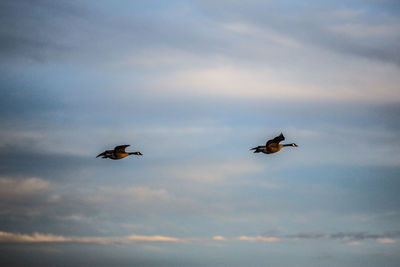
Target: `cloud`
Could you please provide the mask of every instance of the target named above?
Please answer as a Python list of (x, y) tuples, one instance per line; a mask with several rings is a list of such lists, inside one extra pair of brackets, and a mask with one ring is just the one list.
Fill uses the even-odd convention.
[[(77, 189), (77, 184), (71, 181), (67, 183), (61, 182), (52, 182), (39, 178), (9, 178), (1, 177), (0, 182), (0, 213), (4, 219), (18, 221), (22, 224), (28, 218), (32, 220), (32, 224), (38, 220), (44, 220), (53, 225), (61, 220), (84, 225), (95, 222), (100, 217), (104, 220), (112, 221), (114, 217), (124, 214), (125, 218), (135, 218), (135, 224), (167, 213), (182, 214), (197, 214), (200, 208), (197, 200), (188, 197), (178, 196), (163, 188), (152, 188), (145, 186), (128, 185), (122, 186), (84, 186), (80, 183)], [(206, 210), (204, 205), (201, 210)], [(140, 216), (140, 220), (136, 217)]]
[(347, 245), (353, 246), (357, 246), (361, 244), (359, 241), (351, 241), (353, 242), (348, 242)]
[(215, 236), (211, 239), (205, 238), (182, 238), (158, 235), (131, 235), (123, 237), (73, 237), (58, 235), (37, 233), (29, 234), (12, 233), (0, 231), (0, 243), (73, 243), (96, 244), (108, 244), (127, 243), (125, 244), (134, 243), (172, 243), (195, 242), (225, 241), (240, 241), (263, 242), (280, 242), (281, 240), (276, 237), (271, 237), (257, 236), (253, 237), (249, 236), (242, 236), (233, 239), (229, 239), (222, 236)]
[(392, 238), (400, 238), (400, 231), (393, 231), (395, 232), (390, 232), (382, 234), (372, 234), (365, 232), (347, 232), (327, 233), (317, 232), (301, 233), (293, 235), (287, 235), (284, 237), (291, 239), (297, 240), (306, 239), (330, 239), (334, 240), (335, 239), (344, 241), (348, 241), (347, 244), (358, 245), (359, 241), (366, 240), (374, 240), (382, 244), (387, 243), (393, 243), (396, 241)]
[(215, 237), (214, 235), (213, 240), (218, 241), (226, 241), (228, 240), (224, 237), (219, 235), (216, 236)]
[[(297, 9), (269, 1), (212, 1), (186, 2), (187, 12), (182, 13), (181, 2), (165, 6), (153, 2), (151, 8), (125, 1), (121, 5), (106, 3), (97, 4), (77, 2), (53, 3), (49, 1), (1, 1), (0, 52), (4, 59), (0, 66), (5, 74), (0, 79), (2, 126), (0, 137), (0, 176), (0, 212), (3, 231), (46, 232), (77, 236), (98, 235), (124, 236), (126, 229), (131, 233), (215, 233), (215, 229), (226, 228), (213, 241), (272, 242), (269, 235), (259, 236), (246, 233), (246, 227), (255, 228), (270, 225), (287, 229), (309, 223), (319, 227), (328, 217), (331, 230), (338, 223), (347, 224), (346, 229), (358, 229), (348, 225), (357, 221), (342, 213), (381, 214), (398, 206), (397, 182), (383, 178), (398, 173), (399, 158), (398, 133), (381, 126), (398, 125), (398, 112), (382, 112), (375, 116), (352, 102), (374, 103), (399, 100), (399, 72), (393, 47), (398, 47), (398, 18), (378, 18), (353, 3), (354, 9), (339, 10), (336, 5), (321, 11), (322, 2), (312, 9)], [(300, 145), (299, 149), (269, 156), (250, 154), (247, 145), (263, 144), (268, 133), (284, 128)], [(144, 157), (119, 161), (95, 161), (96, 150), (120, 141), (126, 140), (133, 145), (140, 144)], [(313, 239), (359, 242), (355, 237), (329, 237), (330, 233), (315, 233)], [(224, 235), (233, 229), (244, 229), (242, 240)], [(395, 237), (382, 235), (381, 239), (368, 237), (377, 242), (398, 241)], [(388, 225), (394, 219), (375, 219), (373, 226)], [(368, 168), (373, 165), (390, 165), (390, 169), (382, 169), (373, 173)], [(369, 175), (379, 178), (374, 183), (357, 180)], [(136, 236), (129, 238), (149, 240), (151, 236)], [(272, 234), (282, 242), (292, 239)], [(356, 165), (366, 167), (361, 171), (350, 169)], [(306, 128), (310, 135), (296, 135)], [(129, 230), (120, 225), (132, 223)], [(327, 216), (317, 216), (322, 209)]]
[(165, 203), (173, 201), (173, 196), (168, 193), (165, 189), (151, 189), (147, 187), (139, 186), (120, 187), (116, 186), (100, 186), (98, 194), (94, 194), (89, 197), (90, 201), (97, 204), (104, 203), (117, 202), (123, 204), (123, 203), (136, 204), (142, 204), (152, 202), (161, 202)]
[(57, 196), (51, 192), (54, 188), (54, 185), (47, 181), (36, 177), (30, 178), (12, 178), (0, 177), (0, 214), (23, 214), (29, 216), (41, 214), (42, 208), (40, 207), (46, 206), (57, 201)]
[[(204, 243), (216, 241), (217, 242), (235, 242), (239, 241), (252, 242), (262, 242), (269, 243), (282, 242), (290, 240), (313, 239), (318, 239), (322, 238), (326, 240), (340, 239), (344, 241), (346, 245), (356, 246), (361, 244), (360, 240), (370, 239), (375, 240), (379, 243), (384, 244), (392, 244), (397, 241), (384, 235), (378, 235), (354, 233), (344, 233), (328, 234), (306, 233), (295, 235), (291, 235), (279, 237), (275, 236), (248, 236), (244, 235), (234, 238), (227, 238), (221, 235), (217, 235), (211, 238), (184, 238), (159, 235), (131, 235), (119, 237), (81, 237), (38, 233), (36, 232), (32, 234), (23, 234), (0, 231), (0, 243), (71, 243), (94, 244), (102, 244), (106, 245), (117, 244), (144, 243)], [(385, 234), (387, 236), (393, 236), (400, 237), (396, 231), (396, 234), (392, 233)]]
[(223, 161), (219, 161), (218, 163), (212, 162), (203, 162), (200, 167), (197, 162), (193, 163), (187, 163), (179, 168), (175, 167), (168, 169), (168, 173), (172, 176), (182, 179), (196, 182), (197, 183), (223, 183), (229, 180), (232, 182), (232, 177), (238, 177), (249, 174), (261, 172), (263, 170), (263, 166), (250, 161), (236, 160), (227, 160)]
[(391, 244), (396, 242), (396, 241), (390, 238), (379, 238), (378, 237), (377, 242), (384, 244)]
[(69, 31), (66, 22), (73, 22), (78, 18), (80, 18), (84, 9), (82, 5), (78, 5), (72, 1), (68, 2), (54, 2), (46, 0), (40, 0), (33, 2), (24, 0), (10, 1), (1, 1), (0, 8), (3, 21), (0, 27), (0, 52), (3, 58), (23, 58), (38, 61), (44, 61), (50, 58), (57, 58), (62, 54), (68, 53), (72, 48), (71, 44), (68, 44), (66, 36)]
[(162, 236), (158, 235), (152, 236), (134, 235), (132, 235), (125, 238), (127, 241), (138, 242), (164, 242), (173, 243), (182, 242), (185, 240), (178, 238), (174, 237)]
[(35, 233), (31, 235), (23, 234), (17, 234), (5, 232), (0, 231), (0, 242), (7, 243), (38, 243), (42, 242), (44, 243), (49, 242), (53, 242), (57, 243), (62, 242), (69, 242), (74, 239), (56, 235)]
[(29, 217), (31, 219), (37, 218), (48, 219), (66, 218), (75, 219), (83, 217), (93, 216), (96, 208), (90, 205), (83, 195), (75, 190), (70, 190), (66, 193), (64, 191), (68, 186), (45, 179), (33, 177), (34, 178), (8, 178), (2, 177), (0, 180), (0, 212), (5, 218), (13, 220), (19, 218), (24, 221)]
[[(192, 96), (222, 98), (227, 97), (235, 99), (239, 98), (245, 101), (264, 99), (279, 101), (287, 100), (298, 101), (314, 101), (339, 102), (348, 101), (352, 102), (369, 101), (399, 101), (400, 97), (395, 83), (399, 81), (397, 69), (380, 63), (369, 63), (367, 66), (363, 60), (354, 60), (352, 66), (344, 65), (344, 57), (330, 55), (320, 51), (314, 52), (310, 49), (299, 49), (298, 53), (289, 67), (277, 67), (267, 63), (261, 64), (242, 64), (240, 60), (233, 60), (228, 64), (217, 64), (203, 68), (193, 68), (176, 69), (169, 72), (160, 73), (155, 79), (148, 83), (148, 87), (153, 93), (162, 94), (167, 92), (184, 97)], [(303, 56), (317, 52), (319, 57), (314, 57), (311, 61), (305, 62)], [(325, 58), (333, 62), (321, 68), (319, 58)], [(310, 72), (315, 72), (315, 68), (318, 68), (318, 76), (309, 75)], [(375, 75), (364, 76), (361, 80), (359, 75), (370, 73)], [(294, 66), (302, 67), (298, 70), (290, 70)], [(327, 84), (327, 80), (335, 82)]]
[(35, 233), (30, 235), (26, 234), (13, 233), (5, 232), (0, 231), (0, 243), (72, 243), (95, 244), (105, 244), (128, 243), (153, 243), (151, 242), (159, 243), (157, 242), (166, 243), (175, 243), (184, 242), (185, 240), (179, 238), (159, 235), (148, 236), (140, 235), (132, 235), (124, 237), (69, 237), (58, 235)]
[(80, 196), (87, 205), (97, 207), (101, 215), (109, 217), (112, 214), (120, 214), (121, 212), (128, 214), (134, 212), (136, 216), (140, 214), (142, 218), (156, 216), (163, 214), (172, 212), (177, 213), (191, 213), (192, 210), (198, 210), (198, 204), (194, 199), (180, 196), (177, 196), (163, 188), (151, 188), (144, 186), (101, 186), (93, 190), (91, 190), (84, 195)]
[[(250, 3), (230, 3), (225, 5), (208, 1), (200, 4), (207, 14), (216, 21), (227, 23), (237, 22), (255, 25), (259, 28), (271, 29), (281, 35), (300, 43), (312, 47), (316, 50), (322, 49), (352, 57), (357, 57), (393, 63), (400, 65), (400, 58), (396, 52), (399, 38), (399, 20), (395, 13), (398, 8), (391, 8), (381, 1), (360, 2), (352, 1), (352, 5), (345, 8), (340, 4), (323, 2), (314, 3), (312, 10), (305, 4), (297, 4), (295, 8), (289, 8), (286, 2), (270, 2), (254, 1)], [(379, 16), (375, 11), (380, 10)]]
[(237, 240), (242, 241), (260, 242), (279, 242), (282, 240), (276, 237), (272, 237), (258, 236), (241, 236), (237, 238)]
[(0, 198), (7, 198), (14, 197), (16, 198), (38, 194), (42, 192), (47, 191), (51, 189), (51, 185), (48, 181), (35, 177), (23, 179), (18, 179), (6, 178), (2, 177), (4, 178), (0, 178)]
[[(308, 162), (315, 164), (321, 164), (325, 163), (345, 165), (360, 165), (369, 166), (373, 165), (390, 166), (398, 166), (400, 162), (399, 154), (400, 150), (399, 146), (392, 146), (400, 141), (397, 131), (389, 131), (381, 127), (366, 127), (351, 125), (340, 125), (333, 126), (334, 122), (330, 126), (316, 127), (309, 136), (303, 134), (302, 129), (292, 127), (291, 131), (296, 133), (298, 143), (302, 143), (306, 149), (313, 146), (313, 151), (306, 159), (298, 157), (297, 161)], [(347, 151), (345, 154), (337, 147), (342, 147), (352, 143), (352, 150)], [(381, 146), (377, 147), (372, 154), (368, 144), (381, 142)], [(377, 116), (371, 112), (371, 116)], [(328, 149), (331, 153), (325, 153)], [(321, 144), (318, 146), (315, 144)]]

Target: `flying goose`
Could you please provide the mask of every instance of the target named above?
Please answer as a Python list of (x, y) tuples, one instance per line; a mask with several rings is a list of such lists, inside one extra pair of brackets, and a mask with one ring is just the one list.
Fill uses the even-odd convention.
[(280, 135), (268, 141), (267, 142), (265, 146), (258, 146), (250, 149), (250, 150), (254, 150), (254, 153), (259, 153), (261, 152), (266, 154), (270, 154), (275, 153), (281, 150), (281, 148), (290, 146), (292, 147), (296, 147), (298, 146), (294, 143), (288, 144), (278, 144), (282, 141), (286, 139), (285, 138), (282, 133)]
[(126, 153), (125, 148), (131, 145), (121, 145), (115, 147), (114, 150), (107, 150), (99, 154), (96, 158), (101, 156), (103, 158), (109, 158), (114, 160), (118, 160), (126, 157), (130, 155), (143, 155), (139, 152), (127, 152)]

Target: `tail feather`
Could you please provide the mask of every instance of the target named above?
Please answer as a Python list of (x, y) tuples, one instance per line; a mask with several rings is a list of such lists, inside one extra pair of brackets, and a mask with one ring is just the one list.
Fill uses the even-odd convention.
[(254, 153), (258, 153), (262, 151), (259, 150), (260, 146), (256, 146), (258, 147), (251, 148), (250, 150), (254, 150)]

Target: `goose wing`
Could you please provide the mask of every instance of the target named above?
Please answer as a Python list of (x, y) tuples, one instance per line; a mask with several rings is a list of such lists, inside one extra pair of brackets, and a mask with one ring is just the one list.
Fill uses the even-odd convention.
[(121, 146), (117, 146), (114, 148), (114, 152), (117, 153), (125, 153), (125, 148), (131, 145), (119, 145)]
[(273, 139), (267, 141), (266, 146), (267, 146), (272, 143), (277, 143), (277, 144), (282, 141), (286, 139), (285, 138), (282, 133), (281, 134)]
[(105, 151), (96, 156), (96, 158), (97, 158), (101, 156), (105, 156), (107, 153), (107, 151)]
[(107, 150), (103, 152), (96, 156), (96, 158), (102, 156), (104, 158), (106, 158), (110, 156), (113, 152), (113, 150)]

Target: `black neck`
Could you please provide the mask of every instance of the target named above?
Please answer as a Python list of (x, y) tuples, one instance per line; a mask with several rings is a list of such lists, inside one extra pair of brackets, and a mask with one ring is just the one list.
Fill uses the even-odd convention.
[(292, 144), (283, 144), (284, 147), (291, 146), (293, 146), (293, 142)]

